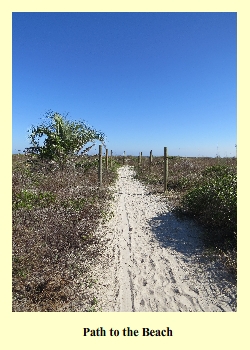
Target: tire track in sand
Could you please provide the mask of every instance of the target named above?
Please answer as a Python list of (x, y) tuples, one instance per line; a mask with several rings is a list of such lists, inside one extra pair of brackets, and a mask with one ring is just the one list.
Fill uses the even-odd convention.
[(119, 241), (120, 251), (120, 259), (119, 278), (120, 290), (119, 294), (120, 302), (119, 300), (120, 306), (120, 311), (134, 311), (133, 292), (132, 293), (131, 270), (130, 272), (131, 265), (131, 236), (130, 231), (131, 229), (129, 223), (126, 206), (125, 195), (121, 194), (119, 207), (121, 212), (121, 222), (122, 222), (120, 235), (117, 237)]
[(102, 265), (95, 268), (93, 274), (97, 280), (96, 290), (97, 298), (103, 311), (133, 312), (172, 311), (186, 312), (205, 311), (236, 311), (236, 284), (219, 263), (205, 260), (202, 254), (202, 245), (199, 239), (199, 229), (190, 221), (180, 221), (170, 212), (167, 204), (158, 196), (149, 194), (145, 186), (133, 178), (133, 169), (127, 166), (119, 168), (119, 177), (114, 188), (115, 199), (111, 209), (114, 213), (114, 217), (104, 226), (100, 227), (97, 234), (103, 237), (104, 248)]

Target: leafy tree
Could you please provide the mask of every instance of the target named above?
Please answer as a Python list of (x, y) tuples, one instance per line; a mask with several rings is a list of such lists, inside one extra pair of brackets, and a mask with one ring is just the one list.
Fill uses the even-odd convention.
[[(82, 154), (87, 152), (95, 145), (95, 141), (98, 140), (102, 142), (105, 147), (105, 135), (102, 133), (88, 126), (83, 121), (70, 121), (66, 119), (66, 117), (56, 112), (48, 111), (45, 116), (45, 120), (40, 126), (32, 126), (29, 132), (30, 143), (33, 145), (26, 149), (27, 153), (36, 154), (41, 160), (52, 160), (58, 162), (61, 168), (63, 167), (69, 157), (77, 154), (82, 150)], [(83, 149), (89, 141), (93, 144), (89, 147)], [(44, 140), (42, 145), (40, 144), (41, 140)]]

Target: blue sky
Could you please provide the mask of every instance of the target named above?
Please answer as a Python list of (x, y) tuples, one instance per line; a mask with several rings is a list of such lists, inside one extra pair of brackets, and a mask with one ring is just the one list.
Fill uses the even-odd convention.
[[(115, 154), (122, 154), (124, 150), (129, 154), (138, 155), (140, 151), (147, 156), (152, 148), (154, 155), (162, 155), (166, 145), (170, 155), (194, 156), (235, 156), (237, 127), (237, 13), (65, 13), (30, 13), (13, 13), (12, 80), (12, 134), (13, 154), (29, 146), (27, 130), (33, 125), (38, 125), (47, 111), (51, 110), (68, 115), (69, 119), (86, 121), (89, 125), (105, 133), (107, 137), (107, 148)], [(97, 153), (98, 143), (92, 152)]]

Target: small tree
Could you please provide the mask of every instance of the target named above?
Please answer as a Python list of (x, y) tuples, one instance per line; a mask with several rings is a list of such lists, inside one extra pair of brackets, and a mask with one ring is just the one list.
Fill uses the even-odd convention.
[[(56, 112), (48, 111), (45, 116), (46, 120), (39, 126), (32, 126), (29, 131), (30, 135), (29, 136), (32, 146), (26, 149), (27, 153), (36, 154), (41, 160), (52, 160), (57, 162), (62, 169), (69, 157), (78, 154), (82, 149), (82, 153), (86, 153), (95, 145), (95, 141), (98, 140), (102, 142), (105, 147), (105, 135), (102, 133), (88, 126), (83, 121), (70, 121), (66, 119), (66, 117)], [(90, 147), (83, 149), (89, 141), (93, 143)], [(45, 135), (45, 138), (42, 145), (40, 145), (41, 140)]]

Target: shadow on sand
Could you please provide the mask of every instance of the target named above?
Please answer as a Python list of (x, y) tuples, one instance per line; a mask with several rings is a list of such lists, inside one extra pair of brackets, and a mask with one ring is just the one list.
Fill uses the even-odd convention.
[(179, 253), (182, 254), (182, 260), (191, 263), (198, 263), (203, 266), (208, 273), (210, 279), (219, 284), (226, 282), (235, 285), (236, 281), (235, 277), (227, 271), (220, 260), (211, 255), (205, 254), (206, 250), (204, 243), (202, 240), (202, 228), (198, 226), (195, 222), (190, 219), (178, 219), (175, 214), (171, 212), (167, 212), (152, 218), (149, 223), (153, 233), (158, 242), (163, 248), (170, 249)]
[(187, 257), (192, 257), (197, 254), (200, 255), (204, 249), (204, 245), (201, 238), (202, 233), (201, 228), (198, 227), (196, 223), (189, 219), (181, 219), (177, 218), (175, 214), (171, 212), (168, 212), (152, 218), (149, 223), (151, 227), (152, 231), (162, 247), (167, 248), (171, 248)]

